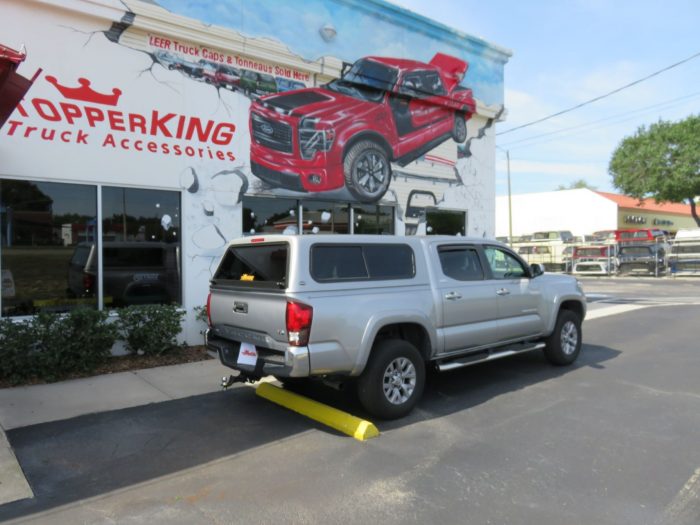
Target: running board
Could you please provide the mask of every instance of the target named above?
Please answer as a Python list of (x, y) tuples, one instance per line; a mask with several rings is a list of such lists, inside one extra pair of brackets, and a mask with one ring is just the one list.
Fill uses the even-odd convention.
[(500, 351), (496, 350), (492, 351), (486, 350), (441, 363), (437, 363), (437, 367), (440, 372), (447, 371), (480, 363), (535, 350), (545, 349), (545, 343), (537, 343), (533, 345), (525, 346), (521, 348), (515, 348), (511, 347)]

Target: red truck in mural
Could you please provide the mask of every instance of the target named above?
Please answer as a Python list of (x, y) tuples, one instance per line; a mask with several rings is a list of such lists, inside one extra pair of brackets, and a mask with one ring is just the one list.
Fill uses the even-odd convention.
[(459, 85), (469, 67), (465, 61), (438, 52), (428, 64), (413, 60), (367, 56), (357, 61), (340, 78), (320, 87), (301, 89), (262, 97), (251, 104), (250, 115), (251, 147), (251, 168), (254, 175), (274, 186), (305, 192), (317, 192), (346, 187), (354, 198), (361, 202), (376, 202), (384, 195), (390, 183), (392, 163), (404, 166), (451, 137), (458, 143), (466, 141), (468, 120), (476, 110), (472, 90)]

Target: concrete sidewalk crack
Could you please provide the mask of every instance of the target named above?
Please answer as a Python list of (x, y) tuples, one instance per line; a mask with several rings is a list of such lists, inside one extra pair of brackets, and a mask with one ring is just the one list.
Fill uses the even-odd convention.
[(177, 399), (168, 393), (163, 390), (156, 385), (151, 382), (139, 373), (140, 371), (138, 370), (136, 371), (132, 371), (131, 373), (159, 392), (163, 394), (165, 396), (170, 400), (172, 400)]

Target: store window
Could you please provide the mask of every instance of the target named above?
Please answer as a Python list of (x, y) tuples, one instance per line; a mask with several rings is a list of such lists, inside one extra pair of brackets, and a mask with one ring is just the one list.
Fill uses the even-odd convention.
[(118, 307), (136, 304), (164, 304), (181, 303), (180, 223), (180, 196), (178, 192), (114, 187), (102, 187), (103, 244), (103, 283), (104, 303), (106, 307)]
[(464, 236), (466, 233), (467, 222), (466, 217), (466, 212), (460, 211), (447, 210), (432, 208), (426, 209), (426, 231), (428, 235), (447, 235)]
[(356, 206), (353, 208), (354, 218), (354, 233), (359, 234), (377, 234), (394, 235), (394, 208), (390, 206), (375, 206), (367, 205), (360, 207)]
[(264, 233), (294, 234), (298, 233), (298, 202), (294, 199), (255, 197), (243, 197), (243, 205), (242, 230), (244, 235), (252, 235)]
[(0, 183), (0, 270), (2, 282), (1, 306), (3, 316), (33, 315), (41, 311), (64, 312), (80, 305), (95, 307), (97, 303), (95, 296), (85, 292), (85, 287), (94, 281), (95, 276), (88, 273), (87, 266), (96, 236), (96, 187), (87, 185), (26, 181), (2, 179)]
[(302, 221), (304, 234), (345, 234), (349, 233), (349, 205), (340, 203), (309, 201), (302, 201)]

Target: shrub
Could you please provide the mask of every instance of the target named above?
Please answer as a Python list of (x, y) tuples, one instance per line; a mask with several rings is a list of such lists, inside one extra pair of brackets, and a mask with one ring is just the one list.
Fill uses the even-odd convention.
[(117, 335), (116, 326), (107, 322), (107, 313), (85, 308), (78, 308), (66, 314), (41, 313), (29, 320), (19, 321), (4, 319), (0, 321), (0, 377), (5, 378), (14, 383), (36, 378), (48, 381), (55, 381), (74, 373), (88, 373), (107, 360)]
[(181, 323), (184, 313), (174, 306), (170, 305), (140, 305), (123, 308), (119, 312), (119, 329), (121, 336), (125, 341), (127, 350), (131, 353), (142, 353), (146, 355), (160, 355), (171, 350), (177, 345), (176, 338), (181, 328)]

